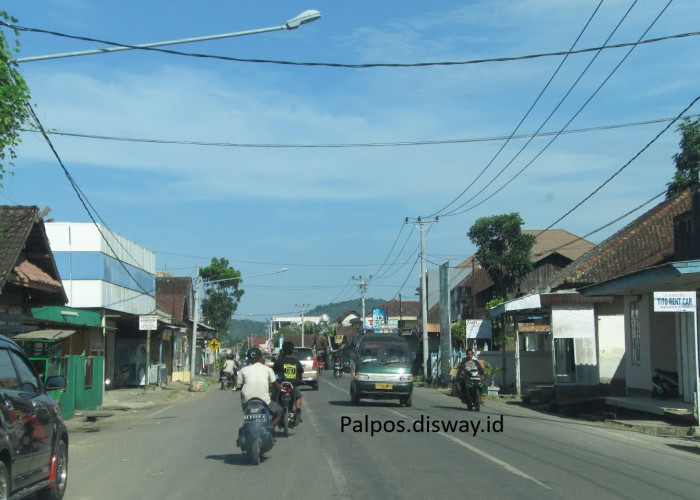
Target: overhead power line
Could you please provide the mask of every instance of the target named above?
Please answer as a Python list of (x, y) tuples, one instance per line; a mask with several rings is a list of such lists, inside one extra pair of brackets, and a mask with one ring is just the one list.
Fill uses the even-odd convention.
[[(117, 253), (103, 232), (89, 207), (94, 208), (68, 171), (54, 146), (47, 135), (43, 126), (31, 105), (30, 104), (27, 108), (35, 124), (42, 134), (75, 192), (79, 200), (98, 231), (102, 239), (110, 250), (113, 256), (131, 279), (136, 286), (142, 290), (142, 292), (137, 292), (137, 296), (144, 295), (150, 296), (155, 290), (146, 290), (133, 275), (125, 262), (120, 259)], [(101, 218), (100, 219), (105, 227), (114, 237), (114, 234)], [(131, 265), (142, 271), (144, 269)], [(120, 245), (119, 239), (115, 238)]]
[[(486, 165), (472, 181), (453, 199), (447, 204), (440, 209), (431, 214), (431, 217), (446, 213), (446, 211), (471, 189), (474, 185), (490, 167), (504, 150), (538, 103), (555, 78), (569, 57), (568, 55), (563, 58), (529, 108), (508, 137)], [(576, 45), (592, 21), (604, 0), (600, 1), (572, 44), (569, 50), (573, 50)], [(542, 124), (535, 133), (523, 147), (523, 150), (535, 136), (544, 126), (548, 119)], [(453, 210), (457, 210), (465, 205), (463, 204)]]
[[(510, 164), (508, 164), (483, 188), (478, 193), (468, 200), (452, 210), (443, 216), (454, 216), (462, 214), (475, 208), (483, 204), (505, 188), (518, 177), (542, 155), (553, 143), (558, 138), (560, 134), (556, 134), (531, 160), (508, 180), (493, 192), (480, 201), (468, 207), (459, 210), (486, 190), (504, 171)], [(561, 127), (560, 131), (564, 131), (585, 108), (612, 77), (632, 53), (636, 46), (632, 46), (608, 75), (598, 86), (578, 109), (570, 119)], [(665, 11), (669, 7), (673, 0), (669, 0), (668, 2), (640, 37), (640, 41), (647, 34)]]
[(697, 96), (678, 116), (675, 120), (671, 122), (663, 129), (649, 142), (627, 162), (609, 177), (601, 184), (589, 194), (563, 215), (556, 220), (544, 230), (550, 229), (582, 205), (599, 191), (626, 168), (663, 135), (680, 117), (700, 100), (700, 96)]
[[(631, 122), (557, 131), (538, 132), (529, 134), (521, 134), (505, 136), (429, 140), (359, 143), (295, 143), (256, 143), (214, 142), (206, 141), (144, 138), (65, 132), (54, 130), (45, 132), (50, 135), (108, 141), (174, 145), (214, 147), (253, 148), (291, 148), (361, 148), (384, 147), (421, 146), (443, 145), (484, 142), (493, 142), (559, 135), (593, 132), (614, 129), (648, 125), (674, 120), (674, 117)], [(690, 118), (698, 118), (700, 114), (686, 116)], [(35, 132), (37, 131), (24, 128), (23, 132)]]
[(700, 35), (700, 32), (690, 32), (612, 45), (580, 49), (572, 51), (560, 51), (516, 56), (454, 61), (401, 63), (376, 63), (354, 64), (331, 62), (305, 62), (249, 58), (240, 58), (208, 54), (196, 53), (153, 47), (144, 47), (83, 36), (72, 35), (54, 31), (28, 27), (12, 24), (0, 21), (0, 25), (23, 32), (41, 33), (65, 38), (98, 43), (111, 46), (124, 47), (139, 50), (151, 51), (183, 56), (230, 61), (234, 62), (257, 63), (298, 66), (321, 67), (356, 69), (383, 68), (399, 68), (466, 65), (500, 62), (504, 62), (570, 55), (603, 50), (621, 48), (670, 40), (696, 36)]

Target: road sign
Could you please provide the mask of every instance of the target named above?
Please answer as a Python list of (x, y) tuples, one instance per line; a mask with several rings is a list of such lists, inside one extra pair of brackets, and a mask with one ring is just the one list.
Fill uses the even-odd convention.
[(139, 330), (157, 330), (157, 315), (139, 315)]
[(220, 346), (220, 344), (216, 339), (212, 339), (209, 343), (208, 346), (213, 350), (218, 350)]

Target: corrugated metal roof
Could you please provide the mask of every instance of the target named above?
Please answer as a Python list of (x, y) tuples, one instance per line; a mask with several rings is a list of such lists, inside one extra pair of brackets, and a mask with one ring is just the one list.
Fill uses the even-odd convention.
[(74, 330), (64, 330), (49, 329), (45, 330), (36, 330), (36, 331), (18, 334), (12, 337), (12, 340), (48, 340), (59, 341), (72, 335), (77, 332)]

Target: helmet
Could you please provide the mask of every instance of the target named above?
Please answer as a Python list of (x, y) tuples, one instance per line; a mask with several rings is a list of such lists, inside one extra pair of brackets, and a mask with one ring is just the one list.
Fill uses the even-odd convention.
[(227, 356), (227, 359), (232, 359), (230, 360), (234, 359), (234, 357), (233, 353), (229, 353)]
[(282, 352), (287, 355), (291, 355), (294, 351), (294, 343), (290, 341), (284, 341), (282, 345)]
[(256, 362), (262, 357), (262, 353), (260, 349), (256, 347), (252, 347), (254, 348), (250, 348), (247, 352), (247, 359), (251, 361), (252, 362)]

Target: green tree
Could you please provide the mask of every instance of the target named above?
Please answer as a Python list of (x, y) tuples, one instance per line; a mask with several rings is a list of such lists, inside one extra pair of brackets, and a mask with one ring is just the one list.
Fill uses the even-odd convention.
[(467, 233), (470, 239), (477, 247), (476, 257), (495, 285), (495, 297), (504, 298), (510, 293), (515, 291), (523, 280), (533, 269), (533, 264), (530, 258), (530, 253), (536, 239), (534, 235), (527, 235), (520, 232), (523, 221), (518, 213), (478, 218)]
[(676, 168), (672, 181), (667, 184), (667, 189), (666, 198), (669, 199), (677, 195), (692, 185), (698, 182), (698, 174), (700, 167), (700, 118), (693, 120), (686, 118), (678, 125), (677, 129), (681, 134), (680, 146), (681, 151), (673, 156)]
[[(16, 149), (21, 142), (20, 135), (22, 129), (30, 124), (30, 92), (28, 87), (18, 70), (18, 65), (13, 61), (15, 53), (19, 52), (19, 32), (13, 28), (14, 42), (11, 46), (4, 33), (0, 29), (0, 182), (8, 169), (14, 166), (13, 160), (17, 158)], [(4, 10), (0, 10), (0, 21), (4, 26), (7, 20), (17, 24), (17, 19), (11, 17)]]
[(204, 298), (201, 305), (203, 317), (208, 324), (217, 329), (220, 335), (227, 336), (231, 319), (237, 308), (244, 291), (240, 286), (242, 282), (241, 273), (229, 265), (229, 261), (224, 258), (212, 258), (211, 264), (200, 271), (204, 287)]
[(465, 321), (456, 321), (451, 324), (451, 331), (453, 343), (457, 346), (462, 346), (466, 345), (466, 325)]

